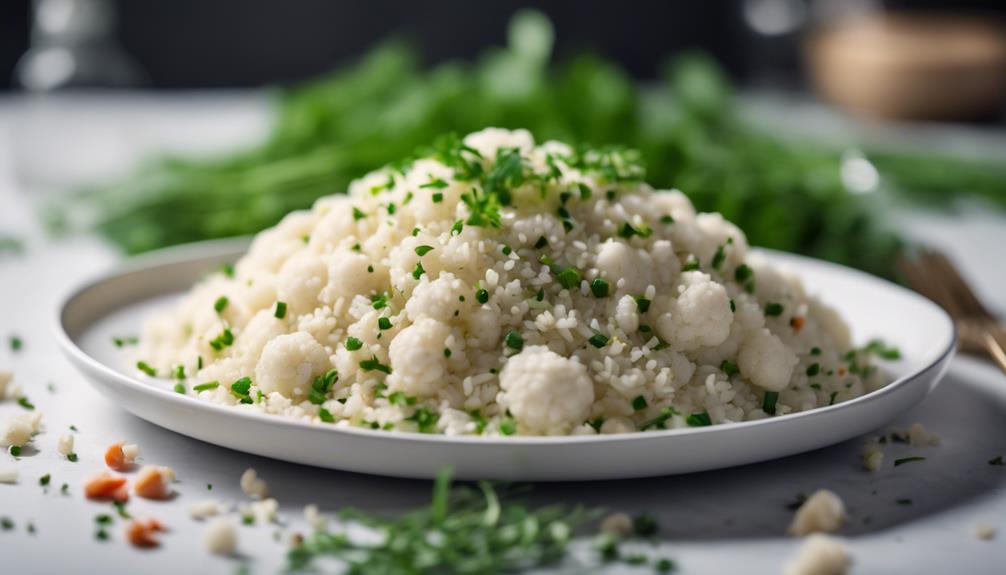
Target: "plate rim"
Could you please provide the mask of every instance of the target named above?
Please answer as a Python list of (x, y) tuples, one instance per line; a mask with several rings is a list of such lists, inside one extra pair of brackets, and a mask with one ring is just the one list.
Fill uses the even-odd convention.
[(612, 444), (643, 439), (650, 440), (700, 434), (710, 435), (781, 424), (857, 408), (864, 403), (871, 402), (893, 393), (936, 368), (944, 366), (957, 347), (958, 333), (956, 326), (944, 309), (926, 297), (891, 281), (847, 266), (794, 253), (758, 247), (751, 249), (776, 260), (803, 261), (855, 276), (861, 280), (879, 282), (931, 308), (949, 328), (948, 337), (939, 353), (919, 368), (898, 378), (881, 388), (842, 403), (763, 419), (655, 431), (608, 434), (541, 436), (480, 436), (433, 434), (416, 432), (376, 430), (350, 426), (338, 426), (237, 409), (153, 386), (140, 379), (119, 372), (87, 354), (71, 337), (64, 322), (68, 310), (82, 295), (106, 282), (130, 274), (191, 260), (241, 256), (250, 244), (251, 236), (239, 236), (177, 245), (126, 258), (110, 268), (79, 280), (59, 298), (52, 329), (63, 354), (80, 369), (88, 369), (121, 385), (132, 387), (141, 393), (152, 394), (158, 399), (173, 402), (206, 414), (225, 414), (256, 422), (266, 422), (290, 428), (348, 435), (372, 439), (393, 439), (419, 443), (533, 447), (578, 444)]

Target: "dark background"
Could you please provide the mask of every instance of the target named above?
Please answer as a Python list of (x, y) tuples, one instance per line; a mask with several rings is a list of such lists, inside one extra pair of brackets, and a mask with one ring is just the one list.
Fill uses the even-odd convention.
[[(700, 48), (713, 54), (736, 80), (744, 82), (780, 81), (800, 84), (795, 35), (766, 41), (752, 32), (742, 17), (743, 0), (691, 2), (665, 2), (574, 0), (531, 2), (510, 0), (413, 2), (386, 0), (350, 1), (302, 0), (167, 0), (117, 1), (120, 42), (148, 74), (148, 87), (163, 88), (239, 87), (292, 82), (324, 72), (360, 53), (380, 39), (396, 34), (412, 40), (428, 63), (454, 58), (470, 58), (488, 46), (504, 44), (507, 18), (521, 6), (535, 6), (548, 14), (556, 27), (558, 56), (588, 49), (617, 59), (638, 78), (654, 77), (666, 54), (686, 48)], [(29, 44), (30, 8), (29, 0), (5, 0), (0, 3), (0, 89), (11, 89), (14, 66)], [(1006, 3), (995, 0), (971, 0), (964, 2), (905, 0), (881, 3), (890, 9), (947, 7), (976, 10), (995, 16), (1006, 15)]]

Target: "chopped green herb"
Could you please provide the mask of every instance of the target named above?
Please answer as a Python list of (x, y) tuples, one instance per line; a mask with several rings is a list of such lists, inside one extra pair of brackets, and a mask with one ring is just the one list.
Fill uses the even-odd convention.
[(416, 423), (421, 433), (429, 433), (435, 430), (436, 423), (439, 419), (439, 414), (425, 407), (420, 407), (415, 410), (413, 414), (405, 419)]
[(729, 302), (731, 313), (736, 313), (736, 304), (734, 300), (730, 298)]
[(578, 183), (577, 185), (580, 195), (581, 200), (585, 200), (590, 199), (592, 195), (592, 191), (590, 187), (583, 183)]
[(595, 430), (595, 431), (600, 432), (602, 427), (605, 420), (604, 416), (599, 416), (595, 418), (587, 421), (587, 424)]
[(8, 451), (11, 456), (16, 457), (20, 456), (22, 452), (22, 447), (17, 445), (9, 445)]
[(686, 419), (686, 423), (690, 426), (708, 426), (712, 424), (711, 419), (708, 412), (702, 412), (689, 415)]
[(590, 288), (593, 295), (598, 298), (606, 297), (609, 295), (610, 285), (607, 281), (599, 277), (591, 281)]
[(505, 338), (505, 342), (506, 346), (510, 348), (518, 351), (522, 350), (524, 343), (523, 337), (519, 332), (515, 330), (511, 330), (506, 334)]
[(822, 353), (820, 348), (818, 347), (814, 347), (810, 350), (810, 354), (814, 356), (818, 356)]
[(284, 319), (287, 311), (287, 304), (282, 301), (277, 301), (275, 305), (274, 317), (278, 319)]
[(426, 271), (421, 262), (417, 262), (415, 267), (411, 274), (415, 280), (419, 280)]
[(451, 235), (458, 235), (462, 232), (464, 224), (463, 220), (456, 220), (452, 226), (450, 232)]
[(391, 368), (381, 363), (375, 355), (370, 359), (359, 362), (359, 367), (365, 371), (380, 371), (386, 374), (391, 374)]
[(413, 396), (409, 396), (401, 391), (397, 391), (390, 394), (387, 398), (389, 403), (399, 405), (413, 405), (417, 402), (417, 398)]
[(199, 392), (214, 389), (220, 386), (218, 381), (213, 381), (195, 385), (193, 388), (194, 391)]
[(557, 278), (561, 286), (567, 289), (573, 289), (579, 287), (581, 280), (581, 276), (579, 271), (572, 267), (567, 267), (558, 273)]
[(221, 266), (220, 271), (223, 275), (229, 278), (233, 278), (234, 276), (235, 270), (233, 265), (228, 263)]
[(895, 347), (886, 345), (882, 340), (876, 339), (872, 339), (865, 347), (865, 351), (886, 360), (897, 360), (901, 358), (900, 350)]
[(144, 361), (138, 361), (136, 364), (137, 369), (151, 377), (156, 377), (156, 370)]
[(659, 573), (670, 573), (676, 570), (677, 567), (675, 562), (667, 558), (662, 558), (655, 563), (655, 570)]
[(429, 189), (442, 189), (447, 188), (449, 184), (444, 180), (440, 178), (435, 178), (430, 181), (426, 183), (419, 186), (420, 188)]
[(783, 305), (778, 303), (770, 302), (765, 305), (764, 312), (766, 316), (773, 317), (779, 316), (783, 313), (784, 309)]
[(252, 380), (248, 377), (242, 377), (231, 384), (230, 389), (232, 394), (240, 400), (240, 403), (247, 404), (253, 403), (253, 401), (250, 397), (250, 387), (252, 384)]
[(382, 309), (387, 307), (387, 294), (381, 294), (377, 295), (371, 296), (371, 300), (373, 309), (378, 310)]
[(995, 466), (1003, 466), (1004, 464), (1004, 459), (1002, 455), (1000, 455), (993, 458), (988, 461), (988, 465)]
[(674, 218), (670, 215), (663, 215), (660, 219), (661, 223), (667, 224), (671, 224), (675, 222)]
[(9, 346), (12, 352), (19, 352), (23, 347), (23, 342), (22, 338), (16, 335), (10, 335), (8, 340), (9, 342)]
[(536, 301), (540, 302), (544, 300), (545, 293), (543, 288), (539, 288), (539, 289), (536, 293), (535, 297)]
[(816, 390), (821, 390), (822, 388), (821, 384), (817, 383), (812, 383), (808, 386)]
[(388, 215), (394, 215), (396, 211), (396, 206), (393, 202), (389, 202), (386, 207), (386, 212), (387, 210)]
[(434, 250), (435, 249), (433, 246), (425, 245), (420, 245), (415, 248), (415, 253), (421, 257)]
[(737, 282), (742, 284), (746, 282), (753, 277), (753, 270), (749, 266), (745, 264), (741, 264), (735, 269), (734, 276)]
[(902, 458), (894, 460), (894, 466), (896, 467), (904, 464), (914, 462), (923, 461), (927, 458), (920, 456), (912, 456), (908, 457)]
[(378, 320), (378, 326), (380, 330), (387, 330), (392, 328), (392, 323), (388, 317), (379, 317)]
[(837, 397), (838, 392), (837, 391), (833, 391), (830, 395), (829, 400), (829, 406), (834, 405)]
[(27, 397), (22, 396), (17, 399), (18, 405), (25, 409), (30, 411), (35, 410), (35, 406), (31, 403)]
[(337, 370), (331, 369), (325, 373), (314, 378), (308, 398), (311, 403), (318, 405), (323, 404), (328, 394), (338, 380), (339, 375)]
[(678, 415), (678, 413), (673, 407), (665, 407), (657, 417), (643, 423), (640, 430), (645, 431), (653, 428), (666, 429), (666, 422), (673, 418), (673, 416)]
[(807, 367), (806, 371), (806, 375), (812, 377), (818, 375), (820, 371), (820, 364), (814, 363)]
[(544, 236), (540, 236), (534, 245), (535, 248), (540, 250), (541, 249), (548, 245), (548, 241), (547, 240)]
[(68, 495), (69, 493), (69, 486), (67, 483), (63, 483), (60, 489), (60, 493), (64, 495)]
[(228, 347), (233, 344), (234, 338), (233, 334), (230, 328), (225, 328), (221, 334), (209, 342), (211, 346), (214, 350), (219, 351), (226, 347)]
[(656, 519), (648, 513), (643, 513), (633, 518), (633, 530), (634, 534), (640, 537), (650, 537), (654, 536), (659, 532), (660, 526)]
[(432, 194), (432, 201), (435, 203), (441, 203), (443, 199), (443, 194), (438, 192)]
[(346, 339), (345, 348), (349, 351), (355, 351), (361, 349), (363, 345), (362, 341), (355, 337), (351, 336)]
[(489, 298), (489, 294), (487, 290), (483, 288), (479, 288), (476, 292), (476, 301), (481, 304), (487, 303)]
[(720, 369), (728, 376), (732, 376), (738, 374), (739, 370), (738, 366), (734, 363), (728, 360), (724, 360), (721, 362)]
[(719, 245), (711, 261), (711, 265), (713, 269), (720, 270), (725, 262), (726, 256), (725, 257), (724, 245)]
[(355, 222), (363, 219), (367, 216), (360, 209), (354, 206), (352, 209), (352, 214)]
[(650, 300), (642, 297), (635, 297), (634, 299), (637, 305), (637, 308), (640, 313), (645, 313), (649, 310), (651, 302)]
[(443, 351), (443, 354), (445, 358), (450, 358), (452, 354), (452, 352), (450, 348), (445, 347)]
[(113, 337), (112, 339), (115, 346), (119, 348), (124, 347), (128, 345), (134, 345), (139, 342), (139, 338), (136, 336), (125, 336), (123, 337)]
[(180, 382), (176, 382), (173, 387), (173, 391), (180, 394), (185, 394), (187, 393), (187, 389), (184, 383)]
[(126, 509), (126, 502), (114, 501), (112, 504), (116, 511), (119, 516), (124, 519), (131, 519), (132, 517)]
[(629, 222), (624, 222), (622, 226), (618, 231), (618, 235), (623, 238), (628, 239), (632, 238), (634, 236), (638, 236), (642, 238), (646, 238), (652, 235), (652, 230), (648, 227), (644, 225), (632, 226)]
[(214, 309), (218, 314), (222, 312), (227, 307), (229, 303), (229, 299), (225, 296), (220, 296), (214, 303)]
[(635, 411), (639, 411), (645, 409), (648, 405), (648, 404), (644, 396), (640, 395), (635, 397), (632, 401), (632, 406)]
[(700, 263), (696, 257), (692, 256), (686, 262), (683, 266), (681, 271), (686, 272), (695, 271), (700, 269)]
[(776, 415), (776, 405), (779, 397), (779, 393), (775, 391), (765, 391), (763, 398), (762, 408), (764, 412), (770, 415)]
[(896, 500), (896, 504), (904, 506), (909, 506), (913, 504), (913, 500), (910, 498), (902, 498)]
[(49, 485), (51, 480), (51, 476), (48, 472), (39, 478), (39, 485), (44, 487)]
[(609, 340), (607, 336), (598, 333), (591, 336), (588, 340), (589, 343), (596, 348), (602, 348), (608, 344)]
[(0, 517), (0, 527), (5, 531), (12, 530), (16, 524), (9, 517), (5, 516)]
[(512, 416), (507, 415), (506, 417), (501, 420), (499, 428), (500, 433), (507, 436), (512, 435), (516, 433), (517, 427), (516, 421), (514, 420)]
[(333, 415), (326, 409), (322, 407), (323, 408), (319, 408), (319, 412), (318, 414), (321, 421), (328, 423), (334, 423), (335, 419)]
[(174, 373), (175, 379), (182, 380), (186, 379), (186, 375), (184, 365), (179, 364), (176, 368)]
[(411, 234), (413, 237), (417, 237), (421, 230), (418, 226), (416, 227), (414, 227), (411, 233)]

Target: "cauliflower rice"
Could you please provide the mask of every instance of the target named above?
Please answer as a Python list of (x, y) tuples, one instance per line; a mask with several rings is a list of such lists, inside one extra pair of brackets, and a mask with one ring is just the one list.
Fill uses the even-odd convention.
[(630, 151), (576, 150), (557, 141), (536, 145), (528, 131), (489, 129), (441, 144), (429, 157), (371, 173), (350, 186), (349, 193), (320, 198), (311, 210), (291, 213), (275, 227), (260, 233), (238, 264), (204, 279), (171, 311), (146, 321), (138, 352), (145, 373), (179, 377), (187, 394), (234, 407), (340, 426), (452, 434), (533, 435), (620, 433), (762, 419), (851, 400), (886, 383), (866, 351), (851, 348), (849, 330), (836, 311), (805, 292), (798, 278), (772, 266), (748, 247), (744, 233), (717, 213), (697, 213), (684, 193), (651, 189)]

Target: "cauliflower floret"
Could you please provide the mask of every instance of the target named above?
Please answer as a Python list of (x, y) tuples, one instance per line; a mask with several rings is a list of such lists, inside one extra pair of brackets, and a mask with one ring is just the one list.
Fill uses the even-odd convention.
[(255, 382), (264, 393), (278, 392), (287, 397), (306, 393), (312, 379), (329, 368), (329, 359), (323, 347), (307, 332), (295, 332), (277, 337), (266, 344), (255, 370)]
[(308, 244), (310, 251), (317, 253), (330, 253), (345, 242), (347, 238), (353, 237), (356, 231), (355, 222), (352, 213), (351, 199), (346, 196), (331, 197), (331, 202), (326, 205), (327, 212), (321, 219), (318, 224), (311, 233)]
[(478, 151), (483, 158), (495, 158), (500, 148), (519, 148), (522, 154), (527, 154), (534, 146), (534, 139), (530, 132), (524, 129), (512, 130), (491, 127), (467, 135), (464, 139), (464, 144)]
[(417, 285), (405, 307), (409, 319), (414, 322), (423, 317), (428, 317), (442, 321), (449, 321), (463, 305), (460, 301), (460, 296), (467, 294), (471, 291), (464, 282), (458, 279), (451, 273), (444, 272), (439, 278), (429, 282), (422, 282)]
[(639, 251), (620, 241), (610, 239), (600, 245), (596, 259), (596, 267), (601, 271), (601, 276), (607, 280), (619, 291), (623, 293), (636, 294), (642, 293), (647, 287), (653, 283), (653, 265), (652, 258), (644, 252)]
[(793, 370), (799, 361), (795, 353), (790, 349), (776, 336), (770, 333), (768, 329), (763, 328), (749, 333), (743, 340), (738, 357), (738, 366), (742, 375), (756, 385), (765, 389), (773, 391), (783, 391), (789, 383)]
[(278, 274), (277, 289), (277, 298), (285, 302), (294, 313), (306, 313), (316, 307), (319, 294), (326, 285), (328, 278), (328, 270), (323, 261), (307, 251), (302, 251), (293, 257), (285, 263)]
[(484, 350), (492, 350), (498, 344), (501, 332), (500, 319), (496, 312), (486, 307), (480, 307), (472, 312), (469, 316), (468, 321), (468, 325), (470, 336), (474, 338), (478, 343), (478, 347)]
[(388, 379), (389, 386), (393, 389), (399, 389), (410, 395), (423, 396), (434, 395), (442, 384), (446, 369), (444, 353), (444, 343), (450, 332), (449, 326), (432, 318), (422, 317), (410, 326), (406, 327), (392, 340), (389, 350), (389, 357), (392, 368), (392, 374)]
[(730, 329), (733, 318), (728, 295), (723, 285), (713, 282), (709, 276), (700, 272), (688, 272), (682, 275), (682, 284), (687, 286), (677, 299), (671, 301), (669, 311), (658, 318), (657, 327), (661, 336), (675, 347), (687, 351), (691, 351), (699, 348), (716, 346), (724, 342), (730, 334)]
[(509, 410), (522, 429), (535, 434), (561, 434), (580, 424), (589, 416), (594, 397), (593, 385), (585, 367), (575, 360), (564, 358), (543, 346), (528, 346), (508, 360), (500, 375), (500, 385), (502, 392), (498, 400), (502, 406)]
[(326, 257), (328, 268), (327, 275), (328, 283), (320, 293), (320, 300), (327, 304), (333, 304), (340, 298), (352, 299), (355, 295), (366, 294), (377, 288), (380, 284), (377, 274), (369, 271), (377, 267), (371, 259), (363, 254), (348, 250), (339, 250)]
[(235, 341), (235, 348), (238, 355), (249, 357), (259, 357), (267, 343), (285, 332), (286, 326), (284, 321), (276, 318), (274, 308), (261, 310), (253, 317), (239, 337)]
[(634, 298), (630, 295), (626, 294), (619, 299), (615, 311), (615, 318), (620, 328), (627, 334), (635, 332), (639, 326), (639, 321), (638, 306)]
[(204, 531), (203, 540), (207, 550), (214, 554), (223, 555), (230, 555), (235, 552), (237, 545), (237, 530), (232, 521), (226, 518), (217, 518), (210, 522)]
[(792, 536), (802, 536), (816, 532), (830, 533), (838, 530), (844, 522), (846, 517), (845, 507), (841, 498), (830, 490), (820, 489), (810, 496), (798, 509), (787, 531)]
[(783, 575), (844, 575), (848, 570), (851, 562), (844, 547), (837, 539), (824, 535), (816, 534), (807, 538), (799, 548), (795, 556), (786, 563), (783, 570)]

